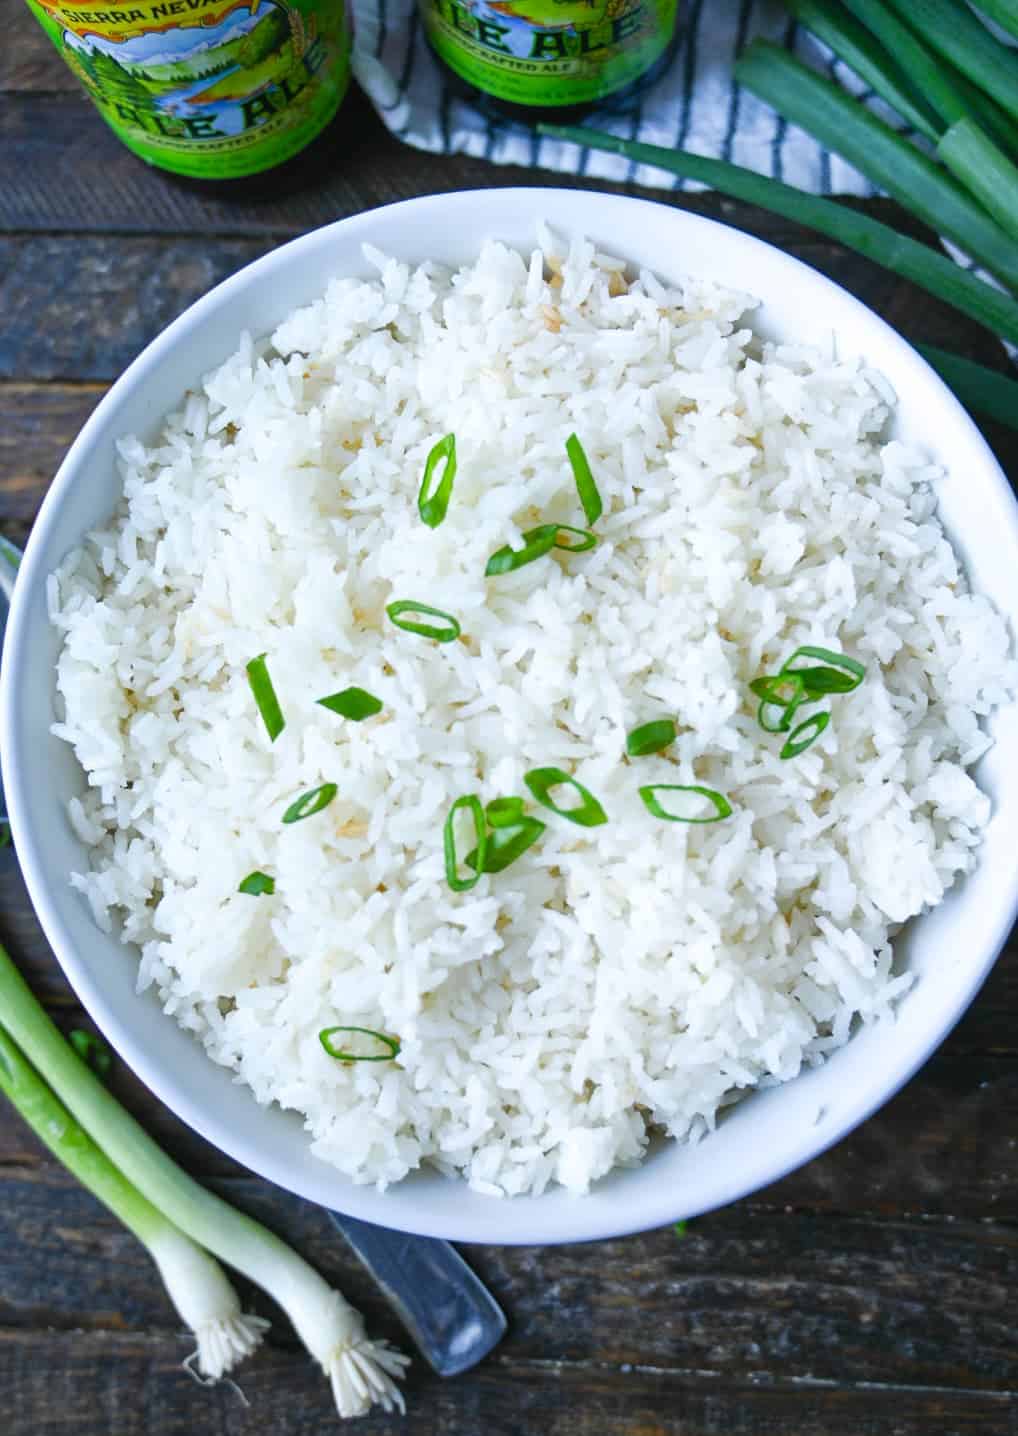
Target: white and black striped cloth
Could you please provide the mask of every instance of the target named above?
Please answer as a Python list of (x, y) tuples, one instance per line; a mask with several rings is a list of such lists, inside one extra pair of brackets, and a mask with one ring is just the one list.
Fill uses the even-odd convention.
[[(731, 81), (733, 60), (751, 38), (762, 35), (789, 47), (860, 95), (864, 91), (854, 74), (793, 21), (779, 0), (686, 0), (682, 7), (682, 42), (669, 71), (643, 95), (642, 103), (626, 117), (597, 116), (598, 127), (646, 142), (727, 159), (814, 192), (865, 195), (877, 192), (862, 175)], [(408, 144), (433, 152), (468, 154), (502, 164), (510, 163), (656, 187), (696, 187), (657, 170), (536, 136), (523, 126), (487, 118), (449, 93), (423, 34), (414, 0), (353, 0), (357, 54), (355, 65), (358, 78), (389, 129)], [(866, 93), (878, 111), (900, 123)]]

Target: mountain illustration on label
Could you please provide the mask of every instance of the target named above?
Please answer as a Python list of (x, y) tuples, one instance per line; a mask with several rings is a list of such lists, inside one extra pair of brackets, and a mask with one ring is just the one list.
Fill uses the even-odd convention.
[[(96, 101), (119, 122), (160, 136), (199, 141), (242, 135), (266, 123), (298, 101), (326, 54), (317, 14), (306, 15), (285, 0), (205, 0), (198, 14), (186, 14), (191, 4), (170, 0), (165, 4), (148, 4), (144, 32), (126, 35), (115, 17), (132, 15), (130, 11), (91, 12), (75, 11), (67, 3), (46, 6), (63, 25), (64, 57)], [(102, 14), (105, 23), (95, 24), (94, 14)], [(321, 28), (328, 30), (331, 22), (325, 18)]]
[(536, 28), (553, 30), (595, 26), (628, 8), (629, 0), (486, 0), (486, 9), (501, 15), (522, 21)]

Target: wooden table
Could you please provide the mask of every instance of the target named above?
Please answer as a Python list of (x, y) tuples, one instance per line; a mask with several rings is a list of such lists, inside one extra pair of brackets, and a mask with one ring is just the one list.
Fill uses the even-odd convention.
[[(414, 1363), (406, 1422), (372, 1416), (355, 1428), (365, 1436), (709, 1436), (1015, 1436), (1018, 1428), (1018, 948), (1012, 942), (966, 1019), (905, 1091), (837, 1149), (746, 1202), (695, 1221), (683, 1241), (668, 1229), (613, 1243), (541, 1250), (473, 1248), (468, 1255), (510, 1315), (510, 1336), (478, 1370), (444, 1383)], [(224, 202), (172, 183), (135, 161), (108, 132), (17, 0), (0, 2), (0, 530), (21, 543), (66, 446), (112, 379), (175, 314), (228, 273), (308, 227), (402, 197), (459, 188), (560, 181), (553, 176), (422, 155), (391, 142), (362, 100), (348, 100), (344, 150), (313, 187), (277, 203)], [(179, 1367), (189, 1348), (144, 1252), (44, 1153), (10, 1110), (0, 1109), (0, 1432), (15, 1436), (314, 1435), (333, 1428), (327, 1391), (282, 1318), (258, 1292), (245, 1302), (275, 1320), (269, 1343), (240, 1373), (249, 1410), (229, 1387), (201, 1391)], [(372, 1330), (402, 1340), (397, 1322), (320, 1212), (246, 1174), (169, 1116), (121, 1066), (114, 1083), (120, 1096), (192, 1172), (286, 1236), (365, 1310)], [(907, 334), (1001, 365), (996, 341), (928, 297), (832, 244), (763, 213), (709, 195), (679, 201), (768, 238), (841, 281)], [(88, 1024), (45, 945), (9, 848), (0, 857), (0, 935), (63, 1028)], [(986, 429), (1003, 462), (1018, 477), (1016, 436)], [(920, 232), (891, 204), (865, 206), (911, 232)]]

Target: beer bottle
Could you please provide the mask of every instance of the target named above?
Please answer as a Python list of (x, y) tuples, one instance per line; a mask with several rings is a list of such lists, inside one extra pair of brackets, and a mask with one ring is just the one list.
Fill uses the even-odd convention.
[(336, 113), (350, 80), (350, 33), (342, 0), (120, 0), (27, 0), (28, 5), (111, 127), (128, 148), (154, 166), (193, 180), (236, 180), (257, 175), (293, 159), (322, 134)]
[(431, 47), (446, 71), (451, 88), (483, 109), (528, 123), (544, 119), (569, 122), (599, 108), (616, 110), (630, 107), (671, 61), (679, 37), (678, 0), (419, 0), (424, 29)]

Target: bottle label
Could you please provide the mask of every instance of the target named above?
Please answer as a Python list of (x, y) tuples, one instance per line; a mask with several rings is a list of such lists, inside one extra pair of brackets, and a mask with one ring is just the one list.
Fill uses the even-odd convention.
[(623, 88), (646, 72), (667, 48), (676, 24), (678, 0), (421, 0), (425, 27), (432, 47), (449, 68), (470, 84), (501, 100), (538, 107), (587, 104)]
[(342, 0), (114, 0), (27, 0), (32, 9), (113, 130), (128, 147), (149, 162), (180, 174), (207, 179), (234, 178), (256, 173), (284, 161), (304, 148), (332, 118), (348, 85), (351, 44)]

